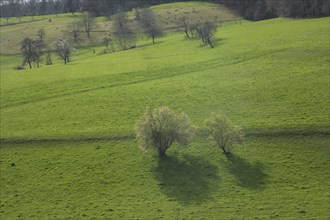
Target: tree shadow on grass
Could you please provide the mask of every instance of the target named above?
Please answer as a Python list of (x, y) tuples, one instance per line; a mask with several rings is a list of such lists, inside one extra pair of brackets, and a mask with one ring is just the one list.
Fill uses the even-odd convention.
[(212, 42), (213, 42), (214, 46), (217, 47), (218, 46), (226, 43), (226, 38), (214, 38)]
[(163, 159), (159, 159), (157, 167), (153, 171), (156, 178), (159, 182), (158, 184), (161, 189), (165, 195), (169, 198), (185, 204), (192, 203), (199, 203), (204, 201), (210, 198), (213, 189), (218, 187), (220, 179), (218, 175), (218, 168), (212, 164), (208, 161), (200, 157), (186, 155), (181, 158), (178, 158), (173, 156), (167, 157)]
[(243, 158), (240, 157), (235, 155), (229, 154), (230, 155), (226, 155), (228, 161), (225, 165), (229, 171), (230, 173), (234, 174), (240, 185), (241, 186), (246, 188), (255, 189), (259, 189), (261, 190), (265, 188), (266, 184), (267, 175), (264, 171), (264, 165), (258, 162), (254, 164), (249, 162)]
[[(226, 39), (224, 38), (214, 38), (212, 41), (212, 45), (215, 47), (217, 47), (226, 43)], [(200, 46), (198, 47), (211, 47), (207, 44), (205, 44), (200, 42)]]

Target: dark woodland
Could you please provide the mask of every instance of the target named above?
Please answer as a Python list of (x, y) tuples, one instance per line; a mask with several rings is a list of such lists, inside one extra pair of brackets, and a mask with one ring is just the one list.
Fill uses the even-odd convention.
[[(90, 13), (94, 16), (110, 16), (116, 13), (120, 7), (130, 11), (132, 8), (143, 7), (164, 3), (191, 1), (192, 0), (28, 0), (1, 0), (0, 3), (1, 17), (4, 18), (15, 17), (19, 18), (23, 16), (32, 16), (65, 13), (73, 13), (85, 11)], [(249, 20), (260, 20), (278, 17), (305, 18), (329, 16), (329, 10), (330, 1), (326, 0), (210, 0), (207, 2), (213, 2), (225, 5), (236, 12), (240, 16)]]

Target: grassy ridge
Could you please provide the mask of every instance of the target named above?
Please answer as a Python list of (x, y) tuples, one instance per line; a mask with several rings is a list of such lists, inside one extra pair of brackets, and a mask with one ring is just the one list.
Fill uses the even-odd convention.
[[(58, 63), (38, 69), (16, 71), (12, 69), (17, 63), (18, 57), (1, 55), (1, 145), (0, 164), (1, 180), (0, 219), (114, 218), (129, 219), (175, 218), (185, 219), (328, 219), (330, 198), (328, 181), (330, 176), (329, 143), (329, 45), (328, 18), (306, 20), (275, 19), (261, 22), (224, 25), (217, 33), (216, 49), (201, 46), (198, 40), (185, 40), (182, 35), (169, 35), (159, 40), (156, 45), (142, 47), (132, 50), (98, 56), (93, 55), (92, 48), (81, 49), (68, 65)], [(201, 131), (187, 150), (175, 146), (169, 150), (169, 159), (160, 162), (154, 154), (141, 151), (134, 140), (133, 127), (136, 120), (148, 105), (154, 107), (166, 105), (177, 111), (185, 111)], [(211, 112), (221, 110), (236, 123), (242, 124), (249, 135), (243, 148), (234, 149), (235, 158), (228, 162), (215, 147), (209, 146), (203, 135), (203, 121)]]

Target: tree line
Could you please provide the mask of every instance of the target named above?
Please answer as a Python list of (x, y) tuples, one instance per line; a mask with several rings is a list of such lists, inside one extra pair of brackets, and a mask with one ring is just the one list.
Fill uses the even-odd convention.
[(140, 7), (148, 5), (152, 5), (169, 2), (174, 2), (176, 1), (154, 0), (138, 0), (140, 1), (132, 0), (28, 0), (30, 1), (22, 0), (0, 0), (0, 17), (4, 18), (15, 17), (19, 18), (23, 16), (31, 16), (33, 19), (33, 16), (50, 14), (69, 13), (84, 12), (88, 12), (94, 16), (109, 16), (117, 13), (117, 9), (120, 7), (127, 11), (137, 7)]
[[(0, 16), (4, 18), (15, 17), (19, 18), (23, 16), (31, 16), (51, 14), (83, 12), (82, 11), (88, 12), (94, 16), (109, 16), (116, 13), (117, 8), (120, 7), (127, 11), (137, 7), (141, 7), (165, 3), (180, 2), (189, 1), (187, 0), (113, 0), (31, 0), (27, 1), (23, 0), (0, 0)], [(238, 15), (250, 20), (259, 20), (277, 17), (279, 16), (296, 18), (329, 16), (330, 12), (329, 0), (208, 0), (211, 2), (219, 3), (224, 5), (235, 11)]]
[(303, 18), (314, 17), (320, 17), (329, 16), (330, 12), (330, 4), (328, 0), (211, 0), (214, 2), (221, 3), (233, 10), (238, 14), (243, 17), (250, 20), (260, 20), (278, 17)]
[[(80, 47), (83, 40), (82, 35), (84, 33), (91, 44), (97, 43), (101, 43), (107, 48), (102, 51), (102, 54), (110, 52), (115, 52), (115, 47), (122, 50), (128, 50), (136, 47), (136, 40), (137, 36), (146, 36), (151, 40), (154, 45), (156, 42), (156, 38), (161, 37), (163, 33), (163, 28), (159, 23), (159, 17), (149, 8), (134, 8), (132, 11), (132, 17), (129, 19), (127, 14), (123, 8), (119, 8), (117, 13), (113, 17), (111, 27), (107, 32), (102, 41), (98, 42), (94, 41), (93, 31), (98, 27), (94, 17), (90, 13), (86, 13), (81, 16), (80, 20), (70, 23), (62, 30), (63, 35), (59, 38), (51, 45), (46, 45), (44, 40), (47, 32), (42, 28), (36, 34), (36, 38), (25, 37), (21, 42), (21, 54), (23, 58), (22, 65), (17, 68), (21, 70), (26, 63), (32, 69), (33, 65), (39, 69), (42, 58), (46, 53), (46, 64), (49, 65), (53, 64), (51, 55), (54, 51), (58, 56), (66, 65), (70, 60), (71, 55), (74, 48)], [(185, 38), (200, 39), (204, 45), (209, 45), (212, 49), (214, 46), (213, 39), (218, 24), (216, 20), (200, 19), (196, 21), (184, 15), (176, 20), (176, 30), (185, 33)]]

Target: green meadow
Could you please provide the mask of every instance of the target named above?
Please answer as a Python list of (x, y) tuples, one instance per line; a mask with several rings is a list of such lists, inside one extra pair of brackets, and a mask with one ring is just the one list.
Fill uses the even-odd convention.
[[(183, 33), (168, 32), (161, 38), (157, 38), (155, 46), (150, 44), (150, 39), (140, 38), (135, 49), (98, 55), (105, 47), (96, 45), (75, 50), (71, 62), (65, 65), (54, 57), (54, 64), (33, 69), (15, 70), (22, 60), (16, 50), (20, 35), (10, 38), (22, 27), (26, 28), (32, 23), (14, 24), (1, 26), (1, 94), (0, 215), (0, 219), (329, 219), (330, 198), (329, 183), (330, 178), (329, 117), (329, 18), (309, 19), (290, 19), (279, 18), (260, 22), (223, 23), (216, 33), (214, 49), (202, 45), (199, 40), (185, 40)], [(140, 150), (134, 136), (134, 125), (147, 106), (154, 107), (167, 106), (177, 112), (184, 111), (197, 128), (197, 135), (187, 149), (175, 145), (170, 148), (166, 160), (159, 160), (155, 152)], [(247, 135), (244, 145), (233, 148), (234, 160), (228, 161), (218, 148), (208, 143), (203, 121), (213, 112), (223, 111), (234, 123), (242, 125)], [(200, 7), (213, 9), (214, 5), (191, 3), (187, 5), (157, 5), (153, 10), (172, 10), (176, 8)], [(67, 15), (61, 15), (65, 21), (62, 25), (77, 18)], [(8, 40), (16, 41), (16, 45), (11, 45)]]

